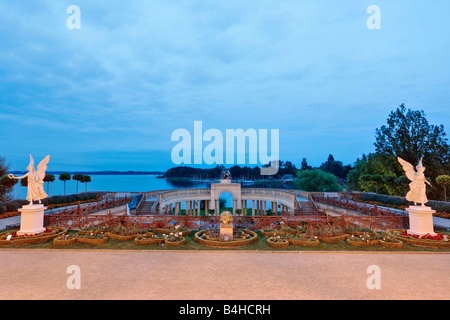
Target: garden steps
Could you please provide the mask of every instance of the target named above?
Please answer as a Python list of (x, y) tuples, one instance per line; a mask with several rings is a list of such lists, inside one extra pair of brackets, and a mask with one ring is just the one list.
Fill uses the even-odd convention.
[(316, 209), (314, 205), (311, 201), (301, 201), (299, 203), (302, 210), (302, 214), (307, 215), (311, 214), (312, 215), (320, 214), (321, 212)]
[(137, 212), (138, 215), (150, 215), (154, 212), (152, 212), (152, 207), (155, 201), (153, 200), (147, 201), (149, 200), (145, 201), (143, 205)]

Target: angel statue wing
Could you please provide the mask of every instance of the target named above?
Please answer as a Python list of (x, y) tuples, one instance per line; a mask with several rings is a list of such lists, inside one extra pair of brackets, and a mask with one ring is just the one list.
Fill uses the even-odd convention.
[(407, 177), (410, 181), (414, 181), (415, 179), (415, 173), (416, 173), (414, 168), (411, 164), (399, 157), (398, 156), (398, 160), (402, 167)]
[(45, 177), (45, 173), (47, 169), (47, 165), (49, 161), (50, 157), (50, 155), (49, 155), (43, 159), (39, 164), (36, 171), (40, 179), (43, 180)]

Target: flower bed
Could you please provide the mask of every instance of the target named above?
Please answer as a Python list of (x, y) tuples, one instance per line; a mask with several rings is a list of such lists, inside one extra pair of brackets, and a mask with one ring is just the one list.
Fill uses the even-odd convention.
[(347, 240), (347, 244), (351, 245), (352, 246), (370, 246), (379, 245), (380, 241), (379, 239), (375, 239), (371, 238), (369, 234), (362, 234), (364, 235), (360, 235), (354, 236), (356, 235), (351, 235)]
[(262, 229), (260, 232), (262, 233), (260, 234), (266, 237), (269, 237), (278, 235), (282, 235), (284, 233), (279, 230), (275, 229)]
[[(35, 235), (17, 235), (18, 230), (7, 231), (0, 234), (0, 246), (4, 246), (25, 245), (46, 242), (66, 233), (68, 229), (59, 227), (46, 228), (45, 232)], [(9, 235), (11, 240), (7, 240)]]
[(280, 236), (275, 236), (267, 239), (267, 244), (271, 247), (280, 249), (287, 248), (289, 245), (290, 244), (288, 240), (283, 238)]
[(399, 240), (395, 241), (397, 242), (392, 241), (388, 241), (380, 240), (379, 244), (384, 247), (388, 248), (397, 249), (401, 249), (403, 246), (403, 242)]
[(96, 245), (100, 245), (105, 244), (108, 240), (108, 238), (103, 234), (98, 234), (90, 233), (92, 234), (84, 235), (78, 235), (76, 239), (77, 244), (78, 243)]
[(317, 236), (317, 239), (321, 242), (332, 243), (344, 241), (344, 240), (349, 238), (351, 236), (348, 234), (341, 234), (343, 235), (334, 236), (328, 237), (330, 236)]
[(396, 229), (387, 231), (399, 240), (415, 246), (425, 247), (444, 248), (450, 248), (450, 241), (445, 241), (443, 234), (438, 233), (435, 235), (431, 235), (429, 234), (421, 236), (408, 234), (407, 231), (403, 230)]
[(401, 249), (403, 246), (403, 242), (395, 237), (395, 236), (389, 233), (385, 232), (382, 232), (379, 234), (380, 238), (380, 245), (387, 248), (397, 249)]
[[(227, 240), (223, 239), (219, 236), (220, 231), (215, 229), (208, 229), (199, 231), (195, 234), (194, 239), (196, 242), (206, 246), (212, 247), (223, 248), (232, 248), (237, 247), (246, 246), (252, 243), (257, 240), (258, 236), (255, 232), (249, 230), (243, 229), (236, 230), (237, 236), (232, 239)], [(243, 232), (249, 236), (242, 236), (242, 232)]]
[(350, 235), (344, 232), (342, 228), (334, 226), (330, 224), (326, 224), (325, 226), (307, 226), (306, 231), (309, 236), (314, 236), (321, 242), (332, 243), (339, 242), (343, 241), (349, 237)]
[(177, 233), (182, 232), (182, 236), (188, 236), (190, 235), (192, 231), (190, 229), (184, 228), (156, 228), (155, 231), (155, 233), (168, 234), (173, 233)]
[(75, 243), (77, 239), (77, 236), (75, 235), (68, 235), (66, 234), (53, 239), (53, 245), (58, 246), (67, 246)]
[(171, 233), (167, 235), (163, 235), (164, 239), (164, 243), (166, 247), (180, 246), (185, 244), (186, 240), (182, 235), (182, 234), (181, 230), (180, 232)]
[(83, 234), (100, 233), (105, 233), (110, 231), (111, 229), (111, 228), (104, 226), (94, 226), (78, 231), (78, 234), (82, 235)]
[(148, 229), (144, 228), (134, 227), (136, 226), (126, 227), (125, 227), (121, 225), (106, 233), (106, 236), (113, 239), (121, 241), (126, 241), (133, 240), (137, 237), (149, 233)]
[(315, 236), (309, 236), (301, 234), (298, 234), (294, 235), (290, 235), (287, 237), (287, 241), (288, 239), (290, 245), (295, 245), (312, 247), (319, 246), (320, 242)]
[(121, 241), (126, 241), (133, 240), (140, 235), (138, 234), (122, 235), (110, 232), (107, 232), (105, 235), (110, 238), (113, 239)]
[(186, 240), (184, 237), (181, 237), (177, 240), (167, 240), (167, 238), (164, 242), (165, 246), (169, 247), (180, 246), (185, 244)]
[(151, 234), (153, 235), (148, 234), (144, 236), (139, 236), (134, 239), (134, 244), (139, 245), (147, 245), (163, 243), (165, 242), (165, 238), (161, 235)]

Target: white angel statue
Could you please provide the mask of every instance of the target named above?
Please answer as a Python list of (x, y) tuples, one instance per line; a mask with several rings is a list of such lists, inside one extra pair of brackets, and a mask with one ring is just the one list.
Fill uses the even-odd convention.
[(26, 200), (29, 201), (30, 205), (33, 205), (33, 201), (39, 201), (39, 204), (41, 204), (41, 200), (46, 198), (49, 196), (45, 193), (43, 185), (44, 183), (45, 173), (50, 157), (49, 155), (42, 160), (39, 164), (36, 171), (34, 164), (34, 160), (30, 153), (30, 163), (27, 168), (29, 172), (24, 175), (20, 177), (16, 177), (12, 174), (7, 175), (11, 179), (22, 179), (27, 177), (28, 181), (27, 198)]
[(409, 183), (410, 190), (406, 196), (407, 201), (412, 201), (416, 206), (418, 202), (423, 206), (428, 202), (426, 195), (426, 187), (425, 183), (431, 186), (430, 181), (429, 183), (425, 177), (424, 172), (426, 168), (422, 164), (422, 157), (420, 160), (418, 165), (416, 166), (417, 172), (414, 169), (413, 165), (402, 159), (398, 156), (398, 160), (402, 167), (408, 179), (413, 182)]

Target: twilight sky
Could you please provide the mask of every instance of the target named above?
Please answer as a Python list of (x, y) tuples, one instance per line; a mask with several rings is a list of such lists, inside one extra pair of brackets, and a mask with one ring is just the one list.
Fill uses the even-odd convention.
[[(0, 154), (6, 157), (13, 170), (25, 170), (31, 152), (37, 162), (50, 153), (51, 159), (48, 170), (165, 170), (173, 166), (170, 152), (177, 143), (170, 140), (172, 132), (181, 127), (193, 133), (194, 121), (203, 121), (203, 130), (218, 129), (225, 135), (225, 129), (280, 129), (279, 149), (281, 160), (290, 160), (299, 167), (304, 156), (313, 167), (323, 163), (330, 153), (347, 165), (363, 154), (374, 151), (375, 130), (385, 123), (389, 112), (402, 103), (413, 110), (424, 109), (430, 124), (443, 124), (448, 134), (450, 126), (450, 52), (449, 21), (450, 4), (447, 0), (417, 1), (346, 0), (342, 1), (228, 0), (161, 0), (97, 1), (77, 0), (0, 0)], [(66, 25), (68, 5), (77, 4), (81, 10), (81, 29), (70, 30)], [(381, 10), (381, 29), (370, 30), (365, 24), (370, 15), (366, 11), (370, 5), (378, 5)]]

